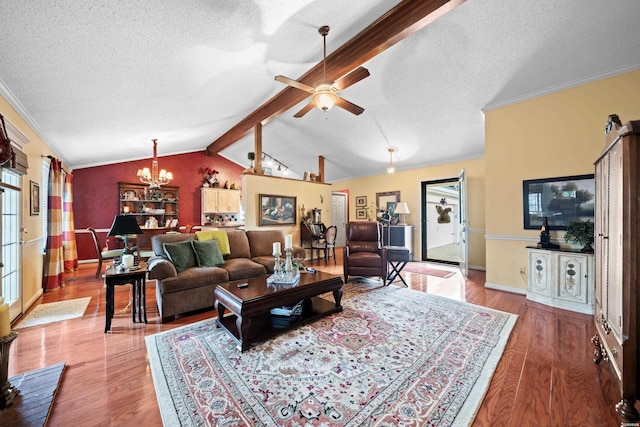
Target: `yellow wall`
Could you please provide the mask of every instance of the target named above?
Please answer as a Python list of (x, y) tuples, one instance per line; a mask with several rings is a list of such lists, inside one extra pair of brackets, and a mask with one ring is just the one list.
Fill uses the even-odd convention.
[(431, 166), (404, 171), (398, 171), (391, 175), (384, 173), (380, 175), (337, 182), (333, 184), (334, 191), (349, 190), (350, 195), (349, 206), (349, 220), (356, 221), (355, 197), (366, 196), (369, 207), (375, 210), (376, 192), (400, 191), (401, 201), (407, 202), (411, 213), (405, 216), (405, 222), (414, 226), (414, 259), (421, 260), (421, 214), (420, 210), (421, 190), (421, 183), (426, 181), (452, 178), (456, 178), (463, 168), (467, 178), (467, 193), (468, 204), (467, 208), (469, 223), (469, 265), (476, 268), (485, 268), (485, 247), (484, 240), (485, 218), (485, 159), (476, 159), (435, 166)]
[[(593, 164), (604, 146), (604, 127), (608, 114), (617, 113), (623, 122), (640, 119), (640, 71), (634, 71), (497, 109), (485, 113), (486, 204), (487, 208), (486, 227), (486, 279), (488, 286), (524, 292), (527, 283), (520, 273), (520, 268), (526, 268), (527, 260), (525, 246), (538, 242), (539, 230), (523, 230), (522, 180), (594, 173)], [(552, 238), (562, 245), (568, 246), (564, 241), (563, 232), (552, 232)]]
[(23, 150), (28, 157), (28, 174), (22, 177), (21, 205), (22, 209), (22, 215), (20, 219), (21, 227), (27, 231), (20, 234), (25, 243), (21, 246), (22, 254), (23, 312), (33, 304), (42, 293), (42, 276), (43, 248), (45, 244), (45, 234), (42, 224), (42, 216), (30, 216), (30, 200), (29, 196), (30, 180), (38, 183), (41, 188), (45, 185), (47, 178), (42, 176), (42, 155), (46, 156), (54, 154), (41, 139), (19, 115), (1, 95), (0, 98), (0, 113), (25, 135), (31, 141), (24, 145)]
[[(277, 177), (248, 174), (244, 174), (242, 181), (243, 198), (242, 205), (245, 212), (245, 228), (249, 230), (254, 229), (275, 229), (282, 230), (285, 234), (292, 234), (294, 245), (300, 245), (300, 232), (301, 212), (302, 206), (308, 212), (312, 209), (317, 208), (322, 210), (321, 214), (323, 223), (331, 224), (331, 185)], [(260, 227), (258, 217), (260, 209), (258, 210), (260, 194), (296, 197), (297, 214), (296, 224), (292, 226), (280, 226)]]

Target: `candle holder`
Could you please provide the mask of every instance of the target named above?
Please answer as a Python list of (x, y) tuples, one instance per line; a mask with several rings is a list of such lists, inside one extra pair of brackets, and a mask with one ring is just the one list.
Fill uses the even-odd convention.
[(274, 272), (267, 280), (267, 284), (295, 284), (299, 281), (300, 275), (299, 270), (293, 266), (293, 251), (291, 247), (284, 250), (286, 255), (283, 265), (280, 261), (280, 257), (276, 255), (275, 257)]
[(10, 334), (4, 337), (0, 337), (0, 409), (4, 409), (12, 404), (14, 399), (20, 392), (17, 388), (11, 385), (8, 381), (8, 373), (9, 353), (11, 344), (18, 334), (17, 332), (12, 331)]

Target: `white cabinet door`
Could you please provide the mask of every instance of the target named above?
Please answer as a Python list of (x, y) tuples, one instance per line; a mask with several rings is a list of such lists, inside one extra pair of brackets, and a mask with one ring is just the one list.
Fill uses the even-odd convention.
[(553, 281), (552, 276), (553, 272), (552, 261), (552, 253), (549, 251), (545, 251), (529, 250), (529, 260), (528, 264), (529, 268), (528, 290), (537, 294), (547, 296), (552, 296)]
[(556, 298), (562, 299), (579, 303), (587, 304), (589, 299), (589, 290), (587, 286), (591, 274), (590, 270), (589, 259), (586, 255), (574, 254), (558, 254), (558, 282)]
[(206, 188), (202, 188), (202, 213), (213, 213), (218, 212), (218, 192), (216, 189)]

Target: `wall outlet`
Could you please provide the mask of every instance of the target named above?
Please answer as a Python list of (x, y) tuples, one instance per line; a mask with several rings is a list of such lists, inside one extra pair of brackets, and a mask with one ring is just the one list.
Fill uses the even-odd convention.
[(525, 270), (524, 267), (521, 267), (520, 270), (520, 274), (525, 274)]

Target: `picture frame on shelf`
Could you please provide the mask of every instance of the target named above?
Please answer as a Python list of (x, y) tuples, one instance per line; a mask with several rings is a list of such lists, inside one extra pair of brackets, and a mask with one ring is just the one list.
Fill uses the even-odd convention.
[(356, 209), (356, 219), (367, 219), (367, 209)]
[(549, 230), (565, 230), (569, 223), (577, 220), (594, 222), (595, 216), (595, 182), (593, 173), (585, 175), (579, 175), (527, 180), (523, 180), (523, 220), (525, 229), (540, 229), (546, 216)]
[(33, 181), (30, 181), (30, 215), (35, 216), (40, 214), (40, 189), (39, 184)]
[(294, 196), (271, 195), (265, 194), (259, 194), (259, 215), (258, 222), (259, 226), (290, 225), (295, 225), (297, 209), (296, 204), (296, 197)]
[(366, 207), (367, 205), (367, 196), (359, 196), (355, 198), (355, 201), (356, 207)]

